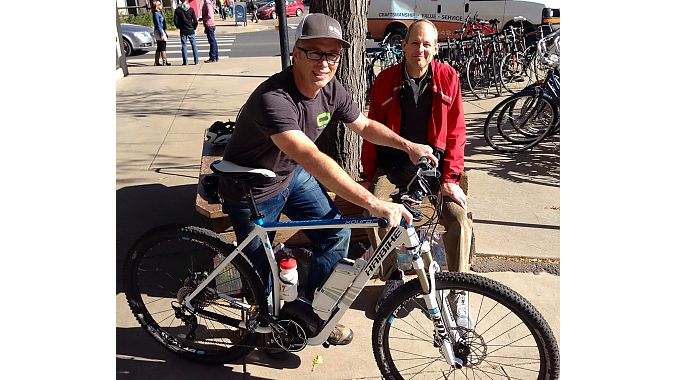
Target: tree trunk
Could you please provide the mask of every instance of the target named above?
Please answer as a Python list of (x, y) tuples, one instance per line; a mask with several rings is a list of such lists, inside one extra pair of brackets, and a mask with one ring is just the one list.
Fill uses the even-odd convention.
[[(337, 80), (342, 83), (362, 111), (365, 109), (365, 93), (366, 89), (365, 70), (365, 42), (367, 27), (366, 17), (368, 5), (366, 0), (335, 0), (331, 1), (311, 0), (310, 5), (310, 13), (323, 13), (335, 19), (340, 23), (343, 34), (343, 39), (351, 43), (351, 48), (344, 50), (336, 75)], [(353, 179), (357, 179), (360, 171), (361, 138), (342, 123), (334, 120), (329, 125), (316, 142), (320, 150), (334, 159)]]

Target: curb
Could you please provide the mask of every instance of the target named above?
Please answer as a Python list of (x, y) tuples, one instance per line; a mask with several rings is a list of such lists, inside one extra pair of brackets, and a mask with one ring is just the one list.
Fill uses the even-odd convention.
[(519, 256), (510, 256), (486, 254), (475, 254), (471, 261), (470, 270), (479, 273), (502, 272), (532, 273), (537, 274), (543, 272), (558, 276), (560, 276), (560, 259), (544, 258), (538, 258)]

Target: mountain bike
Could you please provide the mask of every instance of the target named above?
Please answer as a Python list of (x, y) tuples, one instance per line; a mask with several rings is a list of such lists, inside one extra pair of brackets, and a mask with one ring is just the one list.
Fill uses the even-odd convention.
[[(559, 374), (559, 351), (554, 335), (541, 314), (522, 296), (498, 282), (471, 273), (441, 273), (438, 263), (431, 257), (428, 235), (419, 236), (413, 226), (407, 226), (405, 220), (390, 229), (370, 259), (341, 259), (310, 302), (303, 297), (289, 302), (280, 301), (280, 279), (268, 231), (332, 228), (364, 228), (387, 227), (387, 220), (380, 218), (355, 218), (265, 223), (256, 206), (249, 183), (260, 176), (273, 177), (274, 173), (268, 170), (242, 167), (227, 161), (216, 161), (210, 166), (216, 174), (239, 183), (248, 195), (247, 199), (256, 227), (244, 240), (235, 245), (202, 228), (169, 226), (152, 230), (137, 240), (124, 262), (124, 289), (129, 306), (141, 326), (162, 346), (183, 357), (200, 362), (213, 363), (232, 362), (263, 346), (258, 343), (262, 335), (271, 336), (277, 347), (294, 353), (310, 345), (328, 345), (328, 336), (377, 270), (384, 258), (402, 244), (411, 256), (416, 275), (390, 295), (376, 314), (372, 331), (372, 342), (375, 359), (383, 378), (392, 379), (459, 376), (463, 378), (520, 379), (557, 379)], [(443, 202), (439, 202), (439, 172), (422, 159), (402, 199), (408, 207), (427, 197), (437, 210), (426, 223), (431, 227), (436, 227)], [(270, 295), (266, 296), (262, 282), (242, 250), (254, 239), (261, 239), (270, 268), (273, 286)], [(462, 326), (455, 322), (458, 308), (454, 300), (460, 295), (466, 296), (470, 320)]]

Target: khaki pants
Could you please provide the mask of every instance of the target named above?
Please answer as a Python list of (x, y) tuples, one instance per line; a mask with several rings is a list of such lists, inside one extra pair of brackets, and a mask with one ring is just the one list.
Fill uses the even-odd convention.
[[(471, 221), (467, 216), (467, 212), (459, 205), (448, 198), (443, 198), (444, 206), (439, 220), (446, 230), (443, 236), (447, 265), (450, 272), (468, 272), (469, 264), (472, 233), (472, 226)], [(373, 187), (373, 194), (381, 200), (391, 200), (390, 194), (397, 190), (405, 191), (408, 181), (403, 177), (391, 173), (386, 174), (378, 169), (374, 178)], [(379, 274), (379, 278), (383, 281), (388, 280), (390, 276), (398, 267), (396, 254), (393, 250), (382, 262)], [(379, 228), (367, 229), (370, 242), (373, 248), (377, 247), (386, 233), (385, 229)], [(460, 186), (467, 194), (467, 186), (464, 180)], [(365, 215), (369, 216), (366, 210)]]

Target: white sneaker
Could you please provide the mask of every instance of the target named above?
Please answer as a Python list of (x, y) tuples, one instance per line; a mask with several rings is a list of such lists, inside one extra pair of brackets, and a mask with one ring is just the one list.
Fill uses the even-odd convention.
[(455, 317), (457, 325), (464, 328), (469, 329), (473, 329), (473, 322), (470, 315), (471, 314), (467, 292), (465, 291), (461, 291), (454, 294), (449, 299), (451, 308)]

